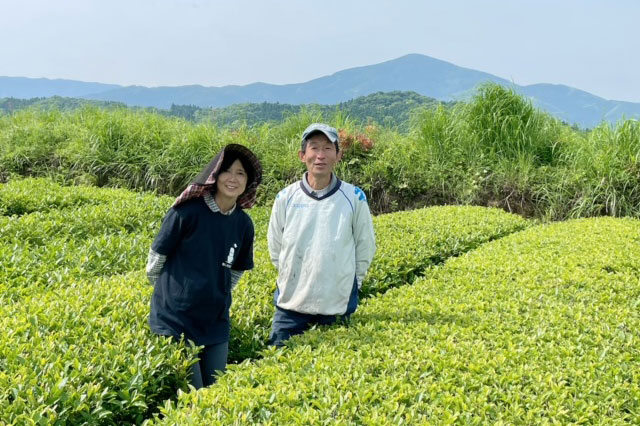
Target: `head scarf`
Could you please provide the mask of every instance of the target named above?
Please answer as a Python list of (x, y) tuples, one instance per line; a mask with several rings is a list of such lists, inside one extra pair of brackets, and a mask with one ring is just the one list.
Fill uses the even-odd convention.
[(221, 171), (220, 168), (223, 162), (225, 153), (235, 153), (246, 160), (245, 162), (253, 168), (253, 180), (247, 183), (246, 189), (237, 199), (236, 204), (244, 209), (252, 207), (255, 203), (256, 199), (256, 190), (262, 179), (262, 168), (258, 159), (249, 149), (242, 145), (236, 144), (229, 144), (224, 147), (209, 163), (202, 171), (187, 187), (175, 201), (172, 207), (174, 207), (190, 199), (200, 197), (214, 188), (217, 177)]

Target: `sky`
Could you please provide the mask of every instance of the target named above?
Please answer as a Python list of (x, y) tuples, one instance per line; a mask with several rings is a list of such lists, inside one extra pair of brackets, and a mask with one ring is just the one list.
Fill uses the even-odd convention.
[(410, 53), (423, 54), (464, 67), (490, 73), (522, 85), (541, 83), (564, 84), (609, 99), (640, 103), (640, 0), (387, 0), (0, 0), (0, 76), (60, 79), (153, 87), (197, 84), (205, 86), (245, 85), (256, 82), (277, 84), (300, 83), (350, 68), (388, 61)]

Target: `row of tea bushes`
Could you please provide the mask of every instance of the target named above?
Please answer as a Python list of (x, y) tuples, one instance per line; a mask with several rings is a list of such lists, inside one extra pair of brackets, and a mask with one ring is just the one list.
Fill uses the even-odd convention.
[(46, 211), (69, 207), (76, 207), (86, 204), (95, 204), (112, 201), (114, 198), (129, 199), (141, 196), (128, 190), (114, 189), (105, 189), (97, 191), (95, 187), (87, 186), (64, 186), (48, 178), (25, 178), (11, 180), (5, 184), (0, 185), (0, 214), (5, 216), (20, 215), (37, 211)]
[(0, 381), (0, 419), (17, 424), (140, 423), (162, 401), (175, 395), (176, 388), (185, 388), (191, 349), (152, 336), (146, 325), (150, 289), (141, 270), (128, 276), (106, 277), (142, 268), (148, 248), (171, 198), (137, 194), (124, 190), (61, 186), (47, 179), (24, 179), (0, 186), (0, 200), (3, 213), (13, 215), (0, 217), (1, 304), (2, 329), (7, 330), (0, 348), (0, 359), (4, 360)]
[(31, 294), (36, 294), (45, 288), (49, 288), (54, 291), (78, 279), (86, 279), (102, 277), (123, 273), (141, 268), (144, 264), (151, 238), (128, 233), (116, 233), (92, 237), (86, 240), (73, 240), (62, 238), (52, 238), (48, 245), (34, 246), (27, 244), (7, 244), (0, 242), (0, 290), (5, 298)]
[[(411, 282), (428, 268), (452, 256), (456, 256), (489, 241), (520, 230), (529, 225), (527, 221), (516, 215), (508, 214), (501, 210), (478, 207), (447, 206), (381, 215), (374, 218), (377, 246), (376, 254), (362, 287), (361, 297), (365, 298)], [(257, 351), (264, 349), (270, 329), (273, 312), (272, 294), (275, 289), (276, 272), (270, 261), (265, 235), (269, 212), (264, 207), (250, 210), (256, 224), (257, 234), (255, 249), (255, 269), (245, 275), (234, 292), (234, 301), (232, 307), (233, 330), (230, 345), (230, 360), (237, 361), (254, 356)]]
[(186, 388), (188, 367), (193, 349), (151, 336), (146, 325), (150, 289), (142, 271), (126, 276), (107, 277), (142, 268), (152, 238), (171, 199), (119, 190), (61, 186), (48, 179), (23, 179), (0, 185), (0, 212), (8, 216), (0, 216), (0, 327), (5, 330), (0, 347), (0, 419), (11, 424), (54, 424), (139, 423), (155, 409), (159, 402), (174, 396), (176, 388)]
[(601, 218), (538, 226), (487, 244), (471, 253), (450, 260), (410, 286), (395, 289), (365, 302), (349, 326), (311, 331), (290, 340), (287, 348), (265, 351), (263, 360), (230, 367), (212, 389), (181, 395), (178, 404), (166, 403), (156, 423), (188, 425), (213, 424), (571, 424), (638, 424), (640, 420), (640, 345), (640, 220)]
[(445, 206), (428, 208), (392, 214), (380, 215), (374, 219), (374, 225), (377, 233), (381, 235), (377, 240), (377, 252), (362, 288), (363, 295), (367, 296), (382, 293), (391, 288), (409, 283), (424, 273), (425, 269), (441, 263), (448, 258), (457, 256), (473, 249), (487, 242), (521, 230), (531, 224), (519, 216), (508, 214), (499, 209), (467, 206)]
[[(22, 209), (22, 215), (0, 216), (0, 263), (4, 266), (0, 271), (0, 286), (5, 297), (32, 292), (34, 288), (45, 285), (56, 288), (73, 279), (108, 276), (142, 268), (150, 244), (164, 213), (171, 202), (171, 198), (132, 193), (124, 190), (99, 190), (87, 187), (62, 187), (46, 179), (25, 179), (0, 186), (4, 211), (17, 211)], [(43, 194), (32, 188), (44, 188)], [(66, 200), (56, 207), (55, 201)], [(29, 214), (23, 206), (29, 206)]]
[(151, 289), (142, 271), (125, 275), (89, 281), (73, 281), (63, 288), (41, 292), (18, 303), (0, 305), (0, 327), (4, 330), (0, 344), (0, 418), (9, 424), (139, 424), (154, 411), (159, 403), (174, 396), (178, 388), (186, 389), (190, 362), (193, 357), (193, 348), (151, 335), (146, 322)]
[(97, 204), (88, 204), (51, 210), (33, 212), (19, 216), (0, 216), (0, 242), (26, 242), (36, 245), (48, 244), (52, 238), (63, 238), (79, 240), (95, 236), (120, 232), (135, 233), (144, 233), (157, 232), (159, 221), (173, 200), (167, 197), (160, 198), (150, 195), (139, 195), (132, 197), (129, 192), (126, 197), (120, 194), (124, 190), (111, 190), (112, 194)]

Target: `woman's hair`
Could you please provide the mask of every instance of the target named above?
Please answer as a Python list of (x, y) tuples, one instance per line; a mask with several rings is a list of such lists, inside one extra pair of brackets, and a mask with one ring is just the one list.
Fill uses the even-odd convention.
[[(239, 153), (235, 151), (230, 150), (225, 152), (222, 163), (218, 172), (216, 176), (216, 181), (219, 174), (223, 172), (228, 170), (236, 159), (240, 161), (247, 175), (246, 191), (255, 178), (255, 172), (251, 163), (248, 159)], [(215, 193), (217, 186), (213, 186), (213, 192)]]

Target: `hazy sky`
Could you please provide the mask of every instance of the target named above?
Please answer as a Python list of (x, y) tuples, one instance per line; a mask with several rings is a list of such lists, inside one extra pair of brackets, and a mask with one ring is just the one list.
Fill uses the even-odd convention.
[(442, 0), (438, 1), (368, 0), (60, 0), (0, 0), (0, 76), (60, 78), (126, 85), (167, 86), (198, 84), (206, 86), (243, 85), (259, 81), (278, 84), (303, 82), (348, 68), (379, 63), (411, 53), (420, 53), (461, 66), (491, 73), (523, 85), (543, 82), (565, 84), (610, 99), (640, 102), (640, 0)]

